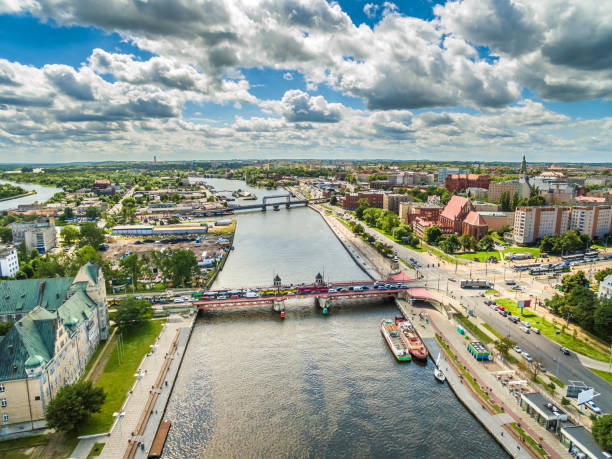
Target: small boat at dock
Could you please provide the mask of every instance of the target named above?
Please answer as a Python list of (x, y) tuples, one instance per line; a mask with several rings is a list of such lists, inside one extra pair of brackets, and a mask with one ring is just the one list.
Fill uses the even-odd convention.
[(446, 378), (442, 371), (438, 368), (440, 357), (440, 353), (439, 353), (435, 363), (434, 376), (436, 380), (442, 383), (446, 380)]
[(401, 332), (397, 326), (393, 321), (385, 319), (381, 322), (380, 327), (381, 333), (385, 339), (389, 347), (398, 361), (410, 361), (411, 357), (404, 341), (401, 336)]
[(396, 325), (401, 332), (401, 337), (404, 341), (409, 352), (415, 360), (424, 361), (426, 362), (428, 357), (428, 352), (426, 348), (411, 322), (403, 317), (396, 317), (395, 322)]

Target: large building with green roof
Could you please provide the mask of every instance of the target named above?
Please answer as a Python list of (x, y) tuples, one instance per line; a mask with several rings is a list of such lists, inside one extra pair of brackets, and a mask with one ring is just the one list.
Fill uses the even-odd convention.
[(88, 362), (101, 340), (108, 339), (108, 314), (106, 302), (105, 283), (102, 271), (97, 265), (86, 263), (74, 277), (8, 281), (0, 283), (0, 319), (4, 321), (12, 320), (15, 324), (4, 337), (0, 337), (0, 438), (16, 433), (43, 428), (45, 424), (45, 407), (62, 386), (76, 382), (81, 376)]

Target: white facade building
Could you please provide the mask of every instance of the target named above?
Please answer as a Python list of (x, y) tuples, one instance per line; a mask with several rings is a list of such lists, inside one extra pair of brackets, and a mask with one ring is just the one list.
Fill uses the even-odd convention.
[(562, 206), (553, 206), (548, 207), (542, 206), (536, 206), (532, 207), (518, 207), (515, 212), (514, 229), (514, 239), (515, 243), (522, 245), (531, 243), (544, 236), (559, 235), (563, 234), (569, 229), (570, 213), (570, 208)]
[(13, 277), (18, 272), (19, 268), (19, 264), (17, 254), (17, 250), (13, 247), (9, 247), (8, 246), (0, 248), (0, 277)]
[(612, 299), (612, 274), (611, 274), (607, 276), (599, 283), (598, 291), (598, 295), (601, 299), (602, 298)]
[(570, 229), (577, 229), (580, 233), (589, 235), (591, 238), (604, 236), (612, 231), (612, 206), (608, 205), (592, 205), (588, 206), (576, 206), (571, 209)]

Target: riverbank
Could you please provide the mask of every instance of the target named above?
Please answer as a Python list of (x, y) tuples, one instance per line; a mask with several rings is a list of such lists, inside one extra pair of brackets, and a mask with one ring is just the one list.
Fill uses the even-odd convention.
[(28, 192), (12, 196), (0, 198), (0, 202), (5, 201), (9, 201), (15, 199), (17, 199), (33, 195), (35, 195), (38, 193), (35, 191), (30, 191)]

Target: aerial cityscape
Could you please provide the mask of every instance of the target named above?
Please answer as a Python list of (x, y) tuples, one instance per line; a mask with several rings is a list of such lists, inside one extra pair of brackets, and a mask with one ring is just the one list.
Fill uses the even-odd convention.
[(409, 1), (243, 0), (111, 0), (100, 5), (80, 0), (0, 1), (0, 458), (440, 458), (612, 458), (612, 87), (612, 7), (593, 0), (413, 0)]

